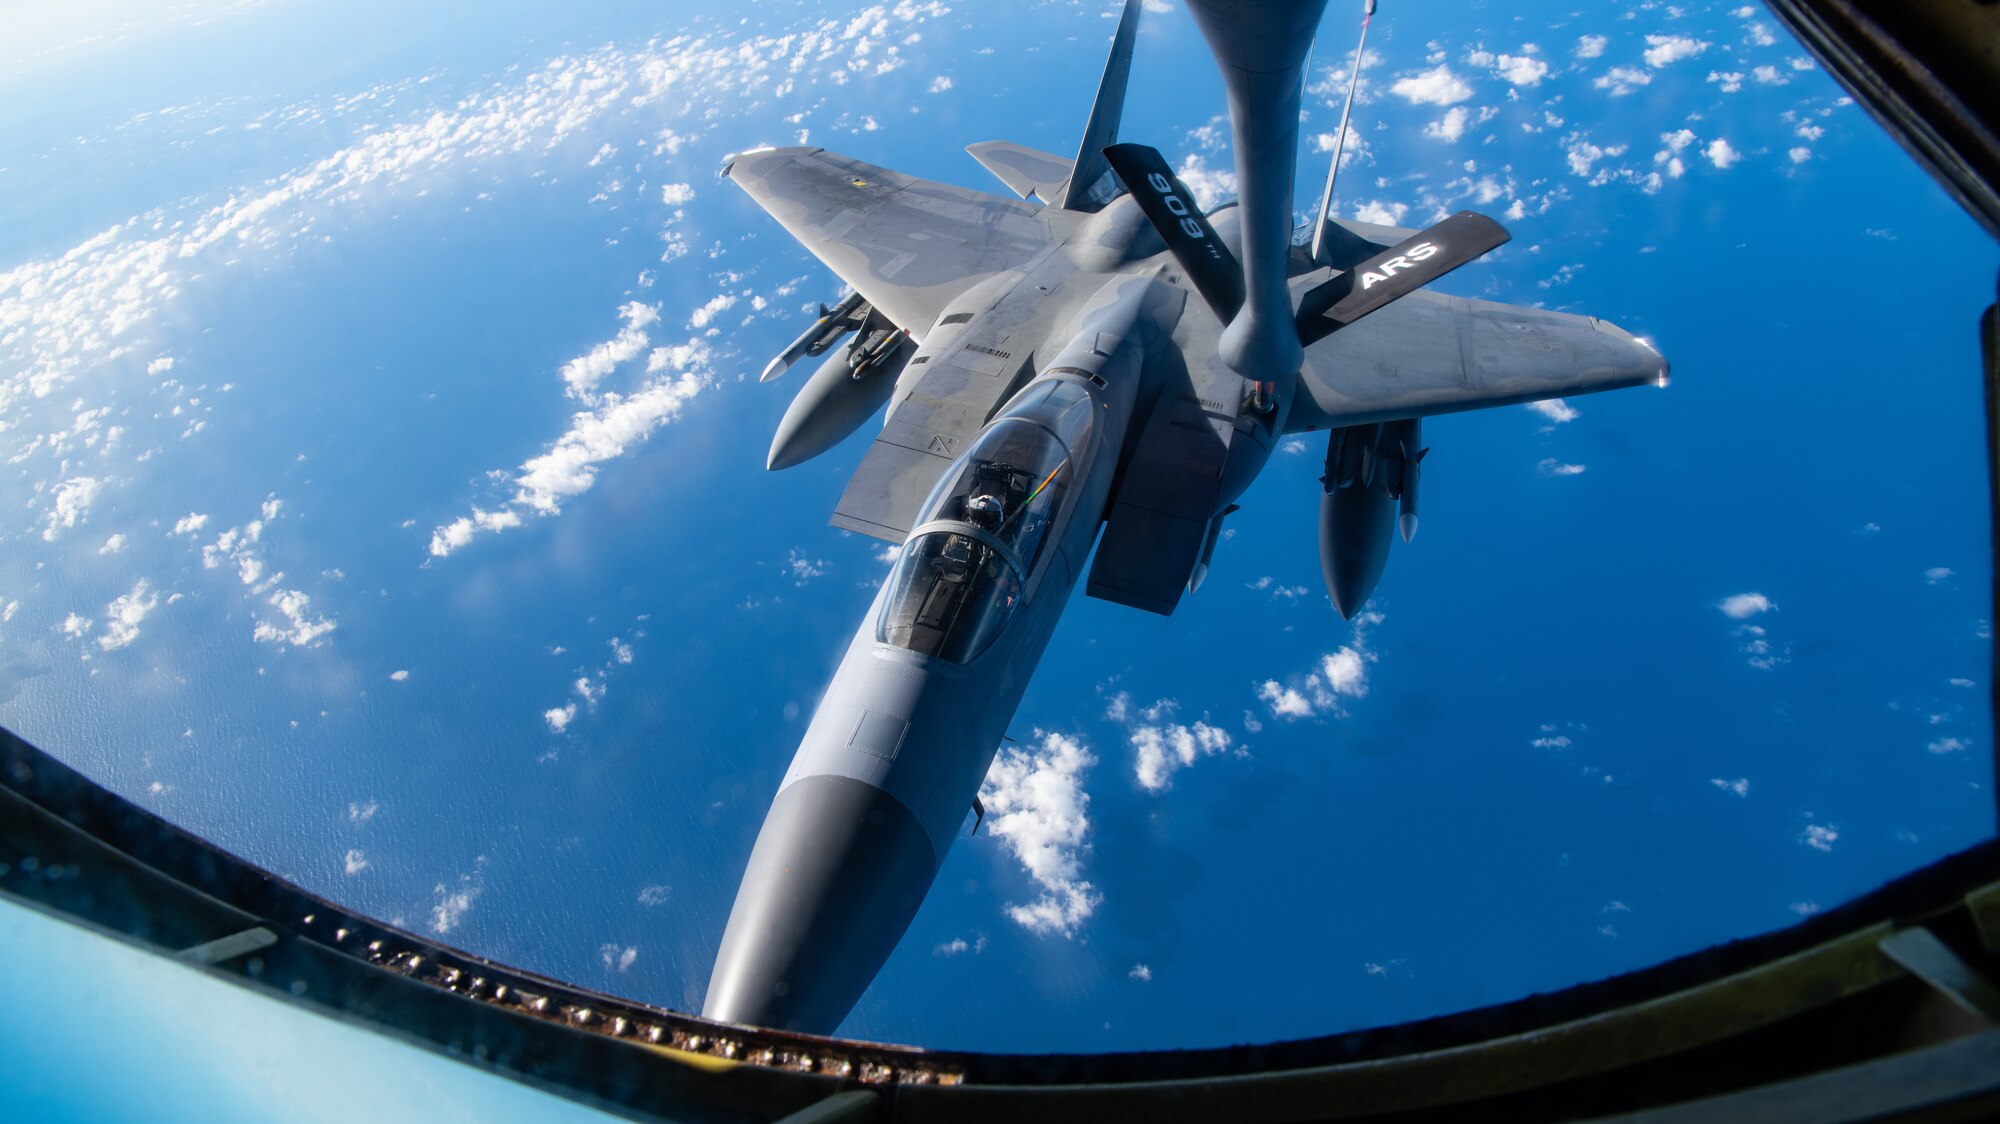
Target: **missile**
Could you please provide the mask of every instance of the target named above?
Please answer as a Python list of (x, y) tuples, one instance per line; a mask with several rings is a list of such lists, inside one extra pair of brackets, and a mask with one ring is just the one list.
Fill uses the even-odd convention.
[(869, 312), (860, 293), (850, 294), (831, 308), (821, 304), (819, 318), (769, 363), (760, 376), (760, 382), (768, 382), (780, 376), (801, 358), (821, 355), (846, 334), (859, 328), (865, 321)]

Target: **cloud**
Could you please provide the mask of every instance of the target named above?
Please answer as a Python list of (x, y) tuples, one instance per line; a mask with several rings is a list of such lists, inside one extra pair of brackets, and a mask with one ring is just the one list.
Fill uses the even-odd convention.
[(1823, 852), (1831, 852), (1835, 843), (1839, 837), (1838, 825), (1809, 824), (1800, 835), (1800, 841), (1813, 849)]
[(389, 677), (393, 682), (402, 682), (407, 681), (410, 675), (409, 671), (405, 669), (399, 669), (391, 673)]
[(650, 907), (657, 906), (665, 903), (671, 895), (671, 888), (664, 884), (651, 884), (641, 888), (637, 896), (638, 903)]
[(548, 709), (543, 713), (543, 717), (550, 730), (555, 733), (562, 733), (575, 718), (577, 711), (577, 705), (573, 702), (561, 707)]
[(648, 439), (657, 428), (679, 418), (689, 403), (710, 384), (708, 344), (690, 339), (686, 344), (655, 348), (648, 359), (646, 380), (628, 395), (606, 390), (598, 396), (591, 408), (573, 414), (570, 426), (547, 451), (523, 463), (512, 479), (515, 491), (504, 508), (490, 512), (474, 505), (471, 514), (435, 528), (428, 548), (431, 557), (445, 557), (469, 543), (477, 533), (520, 527), (526, 514), (541, 517), (558, 514), (564, 501), (587, 492), (594, 485), (599, 465), (622, 455), (631, 445)]
[(454, 883), (437, 883), (434, 892), (437, 898), (431, 912), (431, 930), (438, 935), (448, 934), (460, 925), (476, 900), (483, 892), (483, 869), (486, 862), (485, 856), (478, 856), (472, 871), (460, 876)]
[(1565, 477), (1581, 475), (1587, 471), (1587, 465), (1561, 462), (1555, 458), (1545, 458), (1537, 463), (1537, 470), (1541, 475), (1551, 477)]
[(200, 531), (209, 522), (209, 516), (205, 514), (191, 513), (176, 522), (171, 533), (175, 535), (188, 535)]
[(106, 618), (104, 630), (97, 642), (102, 650), (111, 651), (126, 647), (138, 638), (140, 633), (138, 625), (159, 605), (159, 595), (151, 593), (147, 582), (141, 578), (129, 592), (115, 599), (105, 609)]
[(1474, 93), (1473, 88), (1449, 69), (1448, 65), (1441, 64), (1434, 68), (1396, 81), (1391, 85), (1391, 92), (1407, 99), (1413, 104), (1426, 104), (1447, 106), (1470, 99)]
[(953, 88), (953, 81), (949, 76), (939, 75), (934, 77), (928, 88), (929, 93), (936, 94), (948, 91)]
[(1423, 135), (1449, 143), (1458, 141), (1464, 134), (1470, 114), (1465, 106), (1455, 106), (1447, 111), (1443, 118), (1429, 123), (1423, 128)]
[(1945, 737), (1930, 742), (1927, 746), (1928, 752), (1934, 755), (1944, 755), (1960, 752), (1968, 748), (1971, 743), (1967, 740), (1956, 737)]
[(1707, 77), (1706, 82), (1720, 84), (1722, 92), (1727, 93), (1740, 92), (1745, 75), (1740, 72), (1729, 72), (1711, 71)]
[(1602, 35), (1584, 35), (1579, 37), (1574, 53), (1578, 59), (1594, 59), (1602, 56), (1608, 42), (1607, 37)]
[(621, 947), (615, 944), (605, 944), (600, 947), (600, 957), (605, 969), (627, 972), (636, 960), (638, 953), (636, 947)]
[(1220, 203), (1235, 197), (1238, 187), (1234, 171), (1208, 168), (1200, 153), (1189, 153), (1175, 173), (1195, 196), (1196, 205), (1206, 213)]
[(988, 942), (986, 936), (978, 935), (973, 941), (969, 942), (962, 938), (956, 938), (933, 947), (933, 955), (943, 957), (952, 957), (969, 953), (976, 955), (984, 951)]
[(1502, 53), (1497, 60), (1497, 71), (1503, 79), (1515, 86), (1536, 86), (1550, 73), (1550, 66), (1545, 62), (1532, 56), (1512, 56)]
[[(1229, 750), (1233, 743), (1230, 733), (1199, 719), (1191, 725), (1172, 723), (1138, 725), (1129, 732), (1128, 740), (1135, 752), (1135, 773), (1140, 785), (1149, 792), (1158, 793), (1170, 788), (1172, 775), (1180, 769), (1194, 764), (1199, 758), (1215, 755)], [(1148, 714), (1172, 713), (1173, 705), (1170, 701), (1149, 708)]]
[(1037, 730), (1038, 744), (1001, 747), (980, 789), (992, 835), (1003, 842), (1043, 893), (1028, 905), (1008, 905), (1006, 912), (1012, 920), (1038, 935), (1058, 934), (1070, 938), (1102, 901), (1102, 895), (1082, 878), (1081, 863), (1089, 827), (1089, 797), (1082, 789), (1082, 773), (1097, 762), (1079, 739)]
[(1600, 89), (1608, 89), (1612, 96), (1622, 96), (1651, 83), (1653, 76), (1649, 71), (1627, 67), (1614, 67), (1604, 75), (1594, 80), (1593, 87)]
[(1561, 398), (1556, 398), (1527, 403), (1525, 407), (1539, 414), (1556, 424), (1562, 424), (1575, 420), (1581, 413)]
[(1149, 966), (1143, 963), (1135, 963), (1127, 974), (1129, 979), (1142, 982), (1150, 982), (1154, 976)]
[[(75, 477), (63, 481), (57, 486), (52, 506), (45, 516), (45, 527), (41, 536), (44, 541), (54, 542), (63, 531), (75, 527), (86, 518), (90, 506), (103, 490), (105, 481), (92, 477)], [(0, 395), (0, 403), (4, 403), (4, 397)]]
[(1740, 778), (1732, 780), (1718, 777), (1711, 779), (1711, 784), (1722, 791), (1730, 793), (1738, 797), (1747, 797), (1750, 789), (1750, 781), (1746, 778)]
[(1726, 169), (1740, 160), (1741, 154), (1731, 146), (1727, 139), (1717, 138), (1703, 150), (1705, 155), (1717, 169)]
[(1931, 585), (1937, 585), (1954, 575), (1954, 571), (1947, 567), (1940, 566), (1927, 569), (1923, 575), (1927, 583)]
[(1256, 696), (1267, 705), (1274, 716), (1293, 720), (1320, 716), (1345, 717), (1342, 700), (1363, 698), (1368, 694), (1367, 665), (1376, 658), (1363, 647), (1361, 625), (1380, 622), (1380, 614), (1365, 613), (1357, 619), (1356, 642), (1321, 656), (1313, 670), (1289, 683), (1267, 680), (1255, 686)]
[(1726, 616), (1735, 620), (1744, 620), (1764, 612), (1774, 610), (1778, 607), (1764, 594), (1756, 592), (1748, 592), (1727, 596), (1717, 603), (1717, 608)]
[(1690, 37), (1677, 35), (1670, 36), (1646, 35), (1648, 46), (1644, 53), (1645, 62), (1653, 68), (1662, 68), (1682, 59), (1694, 57), (1703, 53), (1711, 45), (1706, 41), (1696, 40)]
[(612, 339), (598, 344), (585, 354), (564, 364), (561, 370), (567, 396), (594, 404), (597, 384), (620, 365), (630, 361), (643, 352), (651, 341), (645, 329), (659, 319), (659, 308), (633, 301), (621, 307), (618, 313), (626, 326)]
[(681, 182), (663, 184), (661, 191), (661, 197), (662, 203), (668, 206), (678, 207), (683, 206), (692, 201), (697, 196), (694, 190), (688, 183)]
[(1400, 226), (1409, 209), (1407, 203), (1371, 201), (1359, 205), (1352, 216), (1355, 221), (1385, 226)]
[(350, 849), (344, 855), (344, 870), (346, 875), (353, 876), (368, 868), (369, 863), (361, 849)]
[(278, 611), (281, 620), (276, 623), (266, 620), (260, 620), (253, 631), (253, 638), (261, 642), (286, 643), (296, 646), (305, 646), (313, 644), (338, 626), (332, 618), (313, 615), (310, 610), (310, 596), (298, 590), (278, 590), (270, 595), (266, 602)]

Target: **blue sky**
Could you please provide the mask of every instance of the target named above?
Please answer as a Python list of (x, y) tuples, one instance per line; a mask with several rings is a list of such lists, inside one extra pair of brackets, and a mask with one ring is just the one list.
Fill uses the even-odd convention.
[[(797, 377), (759, 386), (754, 375), (838, 284), (713, 170), (728, 150), (802, 140), (925, 177), (999, 191), (961, 146), (1003, 138), (1066, 153), (1080, 130), (1112, 23), (1096, 5), (1030, 4), (1009, 22), (948, 5), (715, 7), (667, 27), (651, 5), (401, 10), (274, 1), (135, 16), (114, 35), (39, 28), (0, 87), (0, 204), (36, 219), (0, 232), (0, 720), (131, 797), (318, 892), (497, 959), (657, 1003), (696, 1007), (749, 844), (829, 673), (886, 568), (879, 545), (824, 525), (867, 436), (784, 474), (761, 468)], [(1421, 224), (1463, 206), (1502, 217), (1515, 241), (1444, 283), (1449, 292), (1593, 313), (1655, 340), (1674, 363), (1674, 385), (1431, 421), (1422, 534), (1396, 549), (1370, 614), (1349, 626), (1326, 605), (1313, 544), (1320, 442), (1288, 448), (1251, 490), (1205, 586), (1169, 620), (1077, 597), (1025, 699), (987, 801), (1003, 812), (954, 850), (912, 932), (845, 1028), (866, 1037), (1003, 1049), (1109, 1049), (1266, 1039), (1416, 1018), (1599, 977), (1793, 921), (1992, 833), (1989, 563), (1974, 325), (1998, 263), (1992, 244), (1758, 8), (1687, 4), (1579, 16), (1559, 6), (1384, 6), (1372, 33), (1340, 210)], [(1219, 87), (1191, 21), (1171, 2), (1143, 30), (1124, 136), (1158, 145), (1203, 194), (1229, 190)], [(1316, 51), (1299, 204), (1314, 196), (1353, 34), (1338, 5)]]

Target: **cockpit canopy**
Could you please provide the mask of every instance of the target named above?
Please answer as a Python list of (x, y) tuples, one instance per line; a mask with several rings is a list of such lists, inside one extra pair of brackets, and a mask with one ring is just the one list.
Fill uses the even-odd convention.
[(1093, 421), (1091, 396), (1076, 384), (1052, 379), (1029, 387), (991, 424), (940, 481), (925, 504), (915, 532), (904, 548), (878, 628), (879, 641), (964, 664), (982, 654), (1004, 627), (1040, 557), (1075, 476), (1072, 452), (1082, 447)]

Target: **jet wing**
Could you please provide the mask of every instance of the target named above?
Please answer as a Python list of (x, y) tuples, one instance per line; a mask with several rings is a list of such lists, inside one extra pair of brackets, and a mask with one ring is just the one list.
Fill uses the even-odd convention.
[(1500, 406), (1666, 381), (1669, 366), (1657, 351), (1609, 322), (1585, 316), (1416, 291), (1309, 346), (1286, 429), (1295, 432)]
[(1051, 240), (1035, 205), (912, 177), (816, 147), (763, 149), (730, 156), (722, 171), (822, 262), (896, 325), (909, 330), (920, 342), (947, 303), (981, 280), (1020, 265), (1044, 250)]

